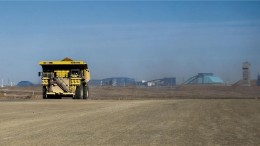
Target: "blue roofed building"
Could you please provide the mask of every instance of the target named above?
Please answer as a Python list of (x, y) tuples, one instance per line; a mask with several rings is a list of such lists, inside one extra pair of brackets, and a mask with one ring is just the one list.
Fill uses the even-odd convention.
[(197, 73), (199, 74), (190, 78), (186, 81), (185, 80), (184, 84), (225, 84), (225, 83), (220, 77), (216, 76), (212, 73)]
[(33, 86), (34, 84), (29, 81), (21, 81), (16, 85), (22, 87)]

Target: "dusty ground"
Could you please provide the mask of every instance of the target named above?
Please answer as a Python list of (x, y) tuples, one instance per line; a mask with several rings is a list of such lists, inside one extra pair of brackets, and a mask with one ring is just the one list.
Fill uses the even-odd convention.
[(97, 145), (186, 145), (239, 145), (243, 146), (248, 145), (259, 145), (260, 141), (260, 100), (252, 99), (205, 99), (165, 100), (86, 100), (88, 101), (78, 100), (65, 99), (61, 100), (35, 100), (13, 101), (4, 101), (0, 102), (0, 145)]
[(185, 85), (187, 86), (179, 86), (171, 88), (162, 88), (158, 87), (148, 88), (124, 87), (94, 87), (90, 88), (90, 93), (91, 99), (120, 99), (118, 100), (125, 99), (260, 99), (260, 86), (256, 87), (243, 87), (221, 86), (189, 86)]
[[(222, 86), (189, 86), (178, 86), (170, 88), (155, 87), (151, 88), (137, 87), (90, 87), (90, 99), (95, 100), (109, 100), (113, 99), (117, 100), (144, 99), (260, 99), (260, 86), (244, 87)], [(38, 87), (12, 87), (0, 88), (0, 100), (7, 100), (28, 99), (42, 99), (42, 90), (40, 86)]]

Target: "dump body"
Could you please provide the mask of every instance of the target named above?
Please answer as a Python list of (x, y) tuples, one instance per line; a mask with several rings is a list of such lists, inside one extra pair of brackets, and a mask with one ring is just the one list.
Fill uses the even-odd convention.
[(64, 59), (60, 61), (42, 61), (38, 64), (42, 66), (42, 72), (39, 72), (39, 77), (40, 75), (42, 80), (43, 94), (43, 98), (54, 97), (72, 96), (75, 99), (86, 99), (89, 97), (89, 93), (88, 82), (90, 79), (90, 74), (87, 63), (83, 61), (75, 61), (71, 59), (67, 58)]

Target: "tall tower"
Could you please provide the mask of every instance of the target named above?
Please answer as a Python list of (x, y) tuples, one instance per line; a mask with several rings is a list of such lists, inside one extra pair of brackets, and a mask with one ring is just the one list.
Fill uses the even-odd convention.
[(260, 86), (260, 74), (258, 72), (257, 82), (257, 86)]
[(243, 85), (246, 86), (250, 86), (251, 85), (250, 78), (250, 63), (248, 62), (243, 62), (242, 68), (243, 80)]

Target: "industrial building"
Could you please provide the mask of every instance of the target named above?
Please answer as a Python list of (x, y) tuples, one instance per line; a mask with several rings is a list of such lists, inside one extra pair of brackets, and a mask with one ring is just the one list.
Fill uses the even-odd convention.
[(90, 86), (132, 86), (145, 87), (162, 86), (169, 87), (176, 86), (176, 79), (175, 77), (171, 77), (159, 79), (149, 81), (145, 81), (143, 80), (139, 82), (136, 82), (135, 79), (124, 77), (116, 77), (112, 78), (108, 78), (100, 80), (90, 80), (89, 83)]
[(224, 82), (220, 77), (216, 76), (212, 73), (198, 73), (197, 75), (190, 78), (186, 81), (185, 80), (184, 84), (224, 84)]
[(245, 87), (246, 86), (250, 86), (251, 85), (250, 74), (250, 63), (248, 62), (244, 62), (242, 66), (243, 73), (243, 77), (242, 81)]
[(258, 72), (257, 82), (257, 86), (260, 86), (260, 76)]
[(34, 84), (29, 81), (20, 81), (17, 85), (17, 86), (24, 87), (29, 86), (33, 86)]
[(149, 87), (156, 86), (168, 86), (166, 87), (176, 86), (176, 78), (174, 77), (170, 77), (172, 78), (167, 78), (152, 80), (147, 82), (147, 86)]
[(91, 86), (102, 86), (102, 80), (92, 79), (91, 79), (88, 84)]
[(89, 85), (94, 86), (135, 86), (135, 80), (131, 78), (125, 77), (115, 77), (111, 78), (108, 78), (100, 80), (90, 80)]
[(250, 68), (251, 64), (248, 62), (243, 62), (242, 65), (242, 79), (235, 83), (233, 86), (251, 86), (250, 72)]

